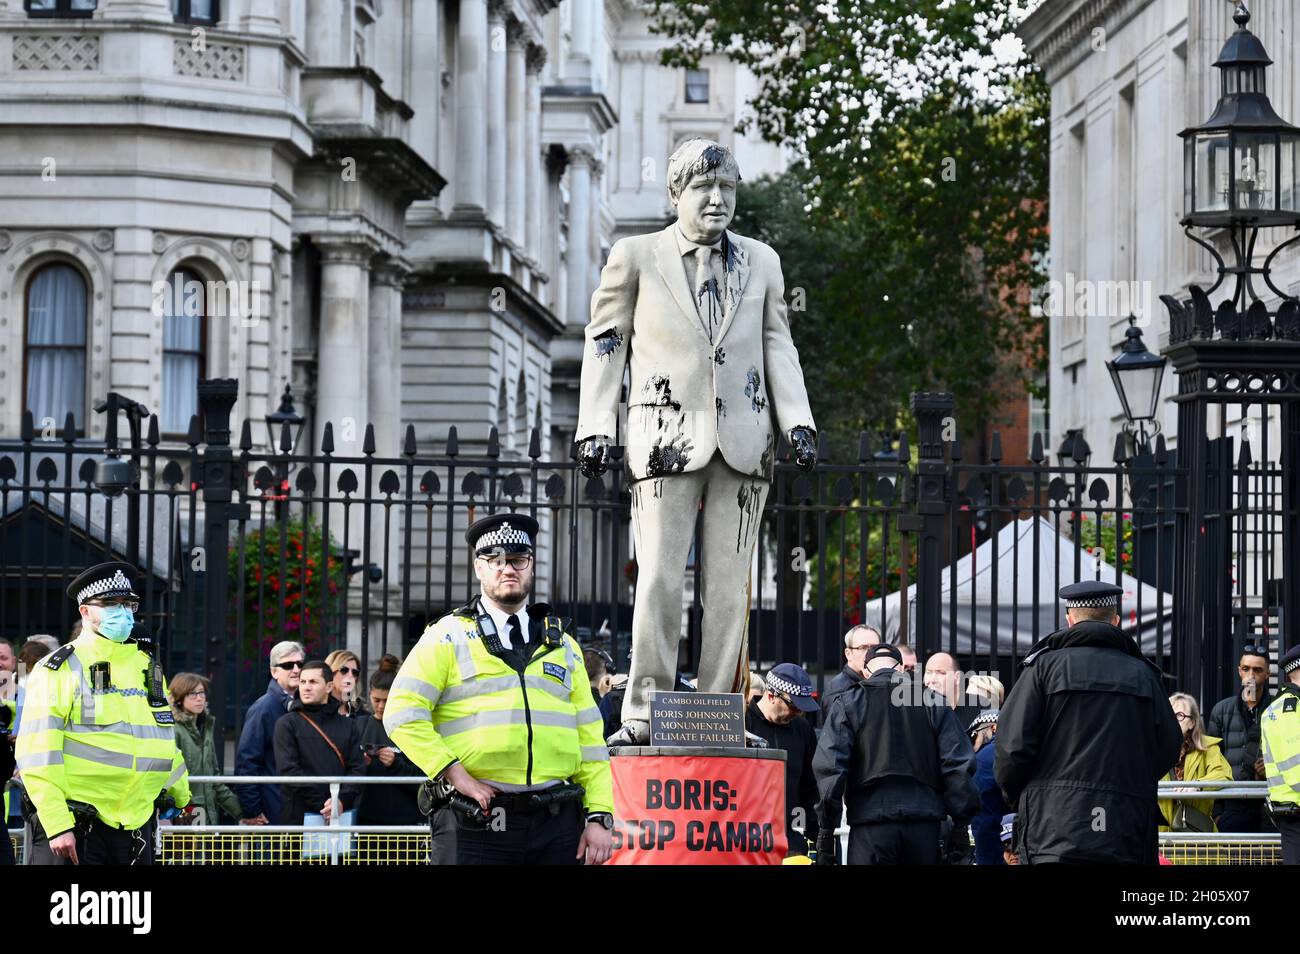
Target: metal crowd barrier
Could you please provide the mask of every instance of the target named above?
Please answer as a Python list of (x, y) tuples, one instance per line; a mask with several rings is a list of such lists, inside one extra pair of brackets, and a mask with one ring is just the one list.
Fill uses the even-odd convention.
[[(326, 827), (271, 825), (171, 825), (163, 822), (156, 829), (156, 862), (160, 864), (251, 865), (310, 864), (333, 865), (420, 865), (428, 861), (429, 837), (427, 826), (381, 826), (341, 825), (336, 815)], [(1281, 863), (1280, 835), (1276, 833), (1161, 832), (1159, 836), (1161, 855), (1174, 865), (1272, 865)], [(1268, 783), (1227, 781), (1174, 782), (1159, 782), (1159, 797), (1173, 799), (1258, 799), (1266, 797)], [(387, 778), (360, 776), (280, 777), (276, 776), (191, 776), (190, 783), (259, 784), (328, 784), (335, 799), (342, 784), (422, 784), (423, 776)], [(24, 862), (25, 840), (22, 830), (9, 830), (19, 865)], [(848, 835), (847, 825), (836, 831), (842, 840)]]

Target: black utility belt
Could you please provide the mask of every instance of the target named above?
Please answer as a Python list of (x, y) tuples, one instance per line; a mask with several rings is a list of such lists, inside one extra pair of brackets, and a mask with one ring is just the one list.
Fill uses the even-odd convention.
[(1268, 801), (1268, 806), (1269, 812), (1274, 816), (1300, 816), (1300, 804), (1296, 803), (1283, 803)]
[(528, 815), (547, 814), (555, 815), (567, 804), (572, 803), (581, 806), (585, 793), (584, 787), (570, 783), (564, 783), (538, 790), (526, 792), (496, 793), (489, 804), (489, 811), (485, 813), (477, 801), (459, 792), (443, 781), (427, 783), (431, 789), (429, 800), (431, 810), (449, 808), (470, 822), (486, 826), (498, 809), (510, 814)]

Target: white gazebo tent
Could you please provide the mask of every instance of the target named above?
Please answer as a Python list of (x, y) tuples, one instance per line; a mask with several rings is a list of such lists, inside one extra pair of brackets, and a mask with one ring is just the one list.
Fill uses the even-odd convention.
[[(1034, 620), (1037, 615), (1039, 639), (1065, 626), (1064, 605), (1057, 596), (1058, 588), (1080, 580), (1115, 581), (1115, 567), (1084, 551), (1080, 555), (1080, 570), (1076, 577), (1074, 541), (1060, 534), (1047, 519), (1036, 517), (1011, 522), (955, 564), (957, 649), (960, 654), (990, 652), (994, 627), (993, 610), (996, 603), (997, 653), (1022, 655), (1034, 641)], [(1172, 642), (1172, 596), (1123, 573), (1118, 584), (1124, 588), (1121, 607), (1121, 624), (1124, 631), (1138, 639), (1143, 654), (1157, 655), (1160, 626), (1163, 620), (1163, 653), (1168, 653)], [(899, 642), (903, 593), (894, 591), (882, 600), (870, 599), (864, 608), (864, 621), (880, 626), (888, 642)], [(945, 649), (949, 644), (953, 615), (953, 566), (941, 570), (941, 629)], [(914, 644), (917, 623), (916, 584), (906, 590), (908, 626), (906, 641)], [(1034, 545), (1035, 524), (1038, 535), (1037, 557)], [(1037, 590), (1034, 579), (1034, 564), (1038, 567)], [(996, 600), (993, 592), (996, 563)]]

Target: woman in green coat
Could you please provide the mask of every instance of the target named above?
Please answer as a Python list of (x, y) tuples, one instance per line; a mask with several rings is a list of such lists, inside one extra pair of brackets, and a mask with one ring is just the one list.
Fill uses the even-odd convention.
[[(1170, 697), (1170, 702), (1185, 736), (1178, 761), (1165, 778), (1166, 781), (1227, 781), (1233, 778), (1232, 769), (1223, 754), (1217, 737), (1206, 735), (1196, 700), (1186, 693), (1176, 693)], [(1189, 800), (1159, 799), (1159, 806), (1164, 819), (1161, 831), (1179, 830), (1208, 832), (1216, 830), (1211, 814), (1214, 798)], [(1184, 807), (1180, 814), (1179, 807), (1181, 803)]]
[[(214, 720), (207, 709), (208, 680), (199, 674), (185, 672), (175, 675), (169, 687), (175, 721), (175, 736), (190, 776), (212, 776), (220, 774), (215, 748)], [(245, 819), (238, 799), (227, 785), (219, 783), (192, 784), (193, 804), (204, 810), (204, 823), (212, 826), (221, 822), (217, 809), (243, 824), (257, 824), (255, 820)]]

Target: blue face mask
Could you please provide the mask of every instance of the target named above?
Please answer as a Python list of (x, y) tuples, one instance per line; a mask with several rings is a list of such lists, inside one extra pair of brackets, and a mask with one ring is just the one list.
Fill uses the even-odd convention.
[(120, 643), (125, 641), (131, 634), (134, 624), (134, 619), (132, 610), (124, 606), (111, 606), (103, 609), (100, 621), (96, 627), (99, 634), (112, 641)]

